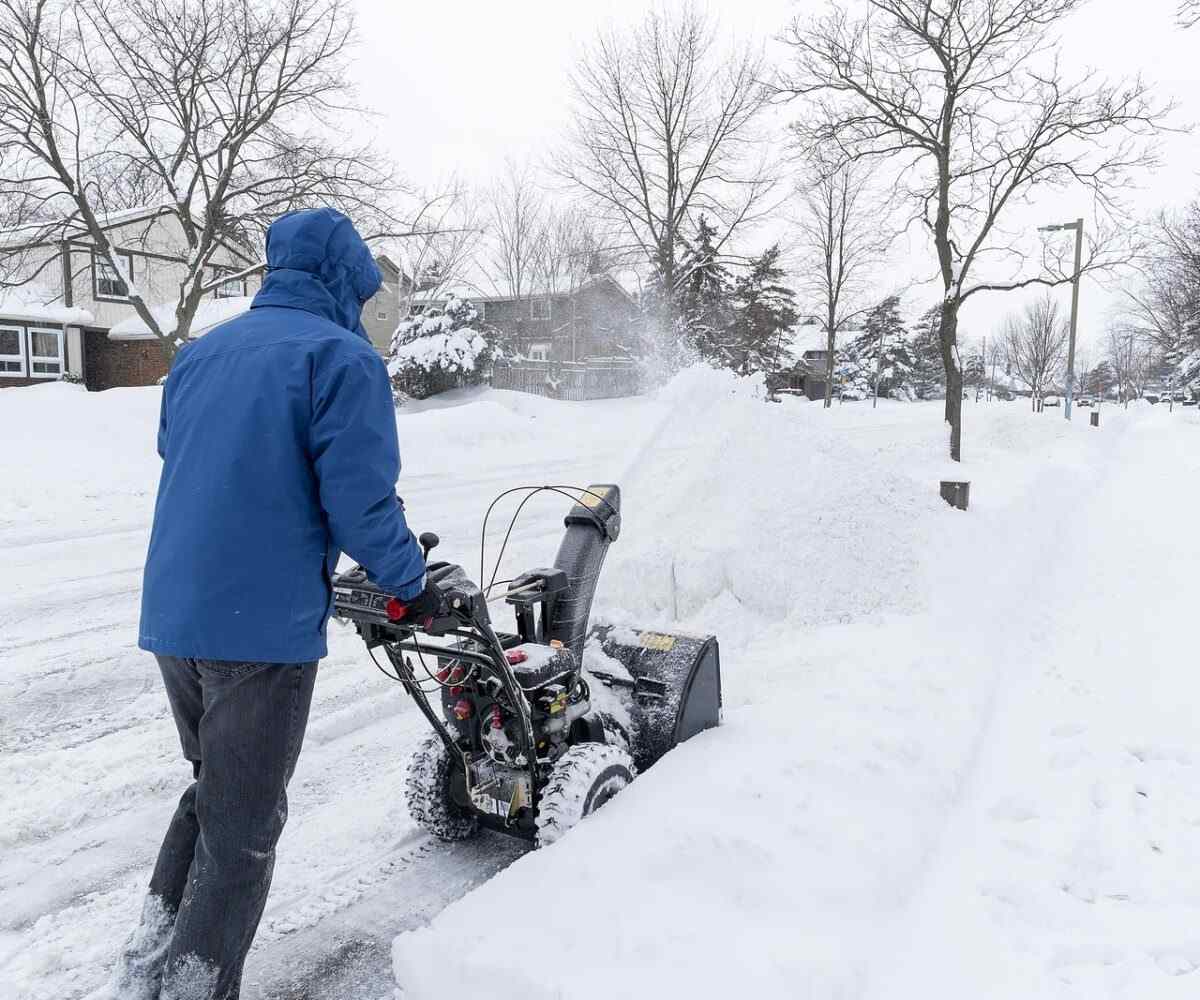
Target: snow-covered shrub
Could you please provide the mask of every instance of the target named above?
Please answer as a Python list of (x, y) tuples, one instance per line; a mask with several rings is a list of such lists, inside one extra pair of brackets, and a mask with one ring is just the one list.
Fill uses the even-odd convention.
[(470, 301), (451, 297), (444, 307), (412, 317), (400, 323), (393, 335), (388, 356), (388, 369), (397, 392), (416, 398), (422, 398), (458, 386), (477, 383), (485, 377), (488, 369), (497, 356), (494, 331), (480, 322), (478, 312)]

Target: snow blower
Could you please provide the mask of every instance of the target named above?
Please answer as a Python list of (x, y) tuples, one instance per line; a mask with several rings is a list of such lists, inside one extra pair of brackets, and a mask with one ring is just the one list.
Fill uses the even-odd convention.
[[(432, 532), (421, 535), (429, 577), (445, 594), (450, 612), (445, 618), (411, 621), (406, 605), (371, 584), (360, 566), (333, 577), (335, 616), (353, 623), (379, 669), (403, 686), (433, 727), (410, 761), (405, 790), (412, 817), (442, 840), (464, 840), (486, 827), (544, 844), (554, 841), (585, 816), (592, 813), (678, 743), (719, 723), (721, 696), (717, 639), (609, 626), (588, 627), (591, 604), (605, 554), (620, 532), (620, 489), (613, 484), (586, 487), (523, 487), (500, 494), (488, 510), (509, 494), (527, 492), (511, 520), (497, 566), (525, 501), (537, 493), (556, 491), (572, 501), (555, 564), (528, 572), (485, 588), (470, 580), (461, 566), (427, 560), (439, 540)], [(488, 605), (501, 601), (514, 608), (514, 632), (494, 629)], [(374, 655), (382, 647), (392, 669), (388, 670)]]

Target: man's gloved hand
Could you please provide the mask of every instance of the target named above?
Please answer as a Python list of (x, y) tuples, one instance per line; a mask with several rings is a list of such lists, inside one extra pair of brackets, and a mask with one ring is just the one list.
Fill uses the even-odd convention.
[(407, 609), (406, 620), (424, 624), (432, 619), (446, 617), (449, 613), (449, 607), (443, 592), (431, 581), (427, 580), (424, 588), (420, 594), (410, 600), (402, 602)]

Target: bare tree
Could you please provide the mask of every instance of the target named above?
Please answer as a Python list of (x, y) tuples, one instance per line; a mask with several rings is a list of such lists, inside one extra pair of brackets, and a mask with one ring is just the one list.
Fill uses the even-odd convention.
[(1150, 353), (1142, 338), (1126, 328), (1116, 327), (1109, 330), (1106, 347), (1106, 356), (1117, 383), (1120, 401), (1127, 406), (1130, 400), (1140, 397), (1144, 388), (1150, 365)]
[(1156, 221), (1137, 287), (1123, 289), (1124, 308), (1120, 311), (1118, 325), (1145, 342), (1169, 365), (1176, 366), (1186, 357), (1200, 350), (1200, 202), (1194, 202), (1180, 213), (1160, 213)]
[(1043, 397), (1060, 373), (1065, 363), (1069, 326), (1058, 317), (1058, 303), (1048, 294), (1025, 307), (1021, 314), (1010, 316), (1005, 322), (1004, 335), (1006, 357), (1012, 373), (1030, 390), (1032, 409), (1038, 410)]
[(664, 7), (649, 13), (640, 25), (627, 33), (605, 32), (582, 54), (573, 76), (574, 107), (569, 153), (558, 170), (587, 194), (608, 223), (621, 232), (624, 247), (651, 266), (660, 289), (666, 329), (674, 327), (675, 301), (687, 277), (681, 262), (683, 239), (703, 212), (726, 239), (753, 218), (774, 183), (753, 126), (769, 95), (762, 85), (762, 52), (750, 47), (727, 47), (719, 42), (713, 23), (693, 5), (677, 9)]
[(1200, 22), (1200, 0), (1180, 0), (1177, 12), (1177, 19), (1180, 26), (1186, 29), (1194, 26)]
[(493, 184), (486, 196), (490, 248), (486, 256), (490, 280), (505, 294), (522, 301), (531, 290), (531, 285), (546, 236), (547, 219), (545, 201), (536, 184), (532, 169), (528, 163), (520, 165), (508, 159), (501, 175)]
[(870, 166), (857, 162), (834, 162), (818, 153), (810, 162), (814, 177), (801, 194), (802, 212), (796, 223), (796, 252), (799, 262), (800, 287), (816, 305), (827, 339), (824, 408), (831, 407), (838, 334), (870, 305), (862, 300), (871, 268), (879, 262), (891, 241), (882, 207), (870, 197)]
[(413, 192), (402, 200), (402, 214), (411, 227), (410, 234), (390, 246), (401, 268), (409, 278), (406, 299), (402, 304), (401, 318), (408, 315), (418, 294), (435, 299), (449, 287), (463, 282), (473, 270), (486, 229), (485, 211), (476, 193), (458, 178), (451, 177), (430, 188)]
[[(898, 189), (908, 195), (914, 214), (933, 239), (942, 291), (941, 350), (947, 385), (945, 417), (950, 427), (950, 456), (961, 458), (962, 375), (957, 352), (958, 317), (963, 304), (979, 292), (1067, 282), (1072, 268), (1057, 248), (1044, 243), (1040, 269), (1025, 277), (1019, 240), (1000, 226), (1013, 208), (1040, 193), (1078, 187), (1090, 193), (1100, 209), (1115, 210), (1114, 198), (1134, 170), (1151, 162), (1148, 141), (1162, 125), (1167, 108), (1155, 104), (1142, 80), (1108, 82), (1089, 75), (1075, 81), (1064, 80), (1051, 30), (1078, 7), (1080, 0), (868, 0), (866, 16), (853, 19), (841, 6), (810, 22), (795, 21), (785, 37), (797, 57), (793, 74), (780, 90), (806, 99), (806, 112), (797, 130), (809, 147), (835, 150), (847, 160), (885, 158), (897, 166)], [(1114, 229), (1105, 227), (1102, 238), (1092, 237), (1085, 272), (1127, 259), (1126, 249), (1113, 244)]]
[[(270, 0), (257, 4), (226, 0), (186, 3), (159, 0), (0, 0), (0, 197), (22, 191), (21, 232), (27, 247), (82, 231), (117, 273), (121, 272), (103, 220), (108, 212), (138, 203), (163, 204), (174, 215), (186, 245), (186, 273), (178, 284), (173, 320), (165, 323), (135, 285), (128, 288), (130, 302), (170, 359), (185, 340), (203, 296), (228, 276), (214, 272), (213, 254), (231, 244), (258, 257), (266, 225), (284, 211), (327, 203), (353, 214), (371, 237), (396, 236), (405, 228), (387, 207), (396, 187), (390, 168), (367, 148), (350, 140), (337, 121), (353, 108), (345, 70), (353, 27), (348, 0)], [(34, 280), (38, 275), (6, 267), (10, 284)]]

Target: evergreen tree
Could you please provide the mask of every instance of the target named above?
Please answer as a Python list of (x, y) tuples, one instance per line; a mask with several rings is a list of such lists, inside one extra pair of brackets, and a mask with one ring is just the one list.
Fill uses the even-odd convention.
[(974, 391), (976, 400), (986, 385), (988, 374), (988, 368), (980, 346), (972, 343), (962, 356), (963, 387), (971, 387)]
[(913, 380), (917, 396), (921, 399), (937, 398), (945, 393), (945, 368), (942, 360), (940, 339), (942, 305), (938, 302), (919, 317), (912, 334), (909, 346), (914, 361)]
[(733, 317), (730, 305), (731, 279), (727, 268), (720, 262), (715, 244), (717, 232), (701, 214), (695, 236), (686, 245), (686, 252), (681, 270), (685, 276), (679, 293), (676, 314), (677, 332), (702, 358), (722, 366), (733, 366), (736, 362), (735, 352), (729, 336)]
[(751, 259), (746, 273), (737, 279), (732, 295), (733, 317), (730, 331), (734, 365), (741, 373), (778, 371), (790, 363), (786, 342), (787, 332), (799, 321), (794, 292), (781, 282), (785, 273), (779, 265), (780, 250), (777, 243), (757, 257)]
[(480, 321), (478, 311), (470, 301), (452, 296), (441, 309), (435, 309), (403, 320), (393, 334), (388, 356), (388, 367), (395, 391), (420, 398), (458, 385), (473, 384), (482, 380), (490, 363), (500, 356), (495, 328)]
[(904, 322), (899, 309), (900, 297), (893, 295), (885, 298), (866, 314), (861, 331), (851, 338), (839, 353), (837, 375), (842, 388), (853, 390), (865, 396), (873, 394), (877, 375), (879, 380), (879, 396), (886, 398), (893, 397), (910, 399), (915, 397), (914, 375), (915, 365)]

